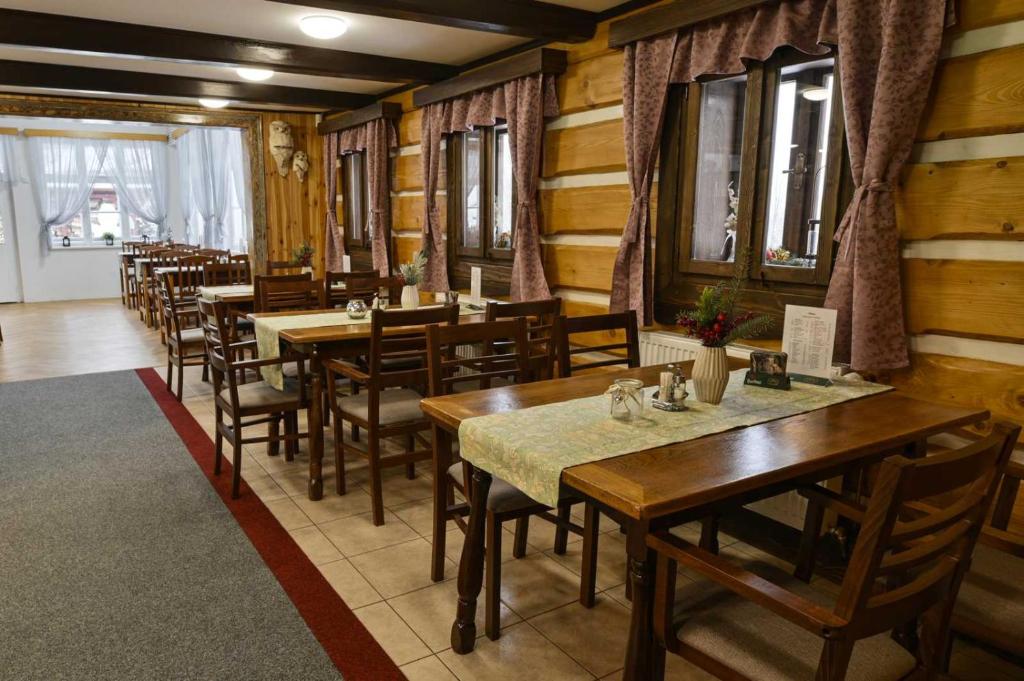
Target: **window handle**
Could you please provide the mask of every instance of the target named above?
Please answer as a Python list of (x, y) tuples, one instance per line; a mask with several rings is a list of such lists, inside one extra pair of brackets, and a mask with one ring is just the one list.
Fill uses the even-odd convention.
[(791, 183), (791, 187), (794, 191), (798, 191), (803, 188), (804, 176), (808, 173), (807, 160), (807, 155), (803, 152), (798, 152), (795, 167), (781, 172), (792, 175)]

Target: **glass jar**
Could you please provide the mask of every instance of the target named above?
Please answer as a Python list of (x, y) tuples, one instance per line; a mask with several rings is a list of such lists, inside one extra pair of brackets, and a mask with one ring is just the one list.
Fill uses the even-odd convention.
[(611, 397), (610, 415), (616, 419), (624, 421), (632, 421), (642, 417), (644, 408), (644, 383), (637, 379), (616, 379), (608, 391)]
[(366, 303), (360, 299), (351, 299), (346, 306), (346, 311), (349, 318), (354, 319), (364, 319), (367, 315), (368, 309)]

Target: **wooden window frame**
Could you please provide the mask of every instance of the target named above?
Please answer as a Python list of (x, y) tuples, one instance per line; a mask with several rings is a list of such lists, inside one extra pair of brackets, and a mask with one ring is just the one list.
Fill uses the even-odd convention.
[[(776, 320), (771, 335), (781, 334), (785, 304), (820, 306), (824, 300), (835, 257), (833, 236), (841, 216), (841, 207), (849, 203), (853, 188), (843, 121), (843, 109), (837, 62), (829, 145), (840, 154), (829, 153), (816, 268), (802, 269), (763, 265), (763, 242), (770, 186), (773, 123), (781, 72), (785, 66), (837, 57), (833, 54), (812, 56), (786, 48), (764, 63), (753, 63), (748, 67), (744, 116), (739, 198), (734, 253), (740, 254), (746, 249), (750, 254), (749, 272), (742, 286), (744, 308), (772, 315)], [(731, 279), (744, 263), (694, 260), (691, 255), (702, 86), (713, 78), (671, 88), (662, 139), (659, 184), (657, 242), (655, 257), (655, 317), (661, 323), (673, 323), (679, 309), (693, 305), (703, 288)]]
[[(367, 162), (366, 150), (342, 155), (339, 159), (343, 202), (343, 228), (345, 251), (350, 257), (353, 271), (367, 270), (372, 269), (372, 245), (369, 233), (369, 220)], [(349, 180), (349, 166), (357, 156), (361, 158), (362, 168), (360, 187), (353, 188)], [(354, 215), (354, 203), (351, 199), (355, 190), (360, 191), (362, 212), (360, 216)], [(357, 219), (361, 223), (360, 236), (357, 240), (352, 235), (352, 225)]]
[[(498, 137), (508, 133), (505, 124), (495, 126), (481, 127), (472, 132), (479, 132), (482, 138), (479, 175), (481, 187), (480, 216), (480, 247), (467, 247), (462, 242), (465, 210), (464, 181), (465, 140), (467, 132), (454, 133), (447, 137), (447, 177), (449, 280), (454, 289), (470, 288), (471, 268), (478, 265), (483, 268), (483, 294), (497, 296), (508, 295), (510, 291), (512, 264), (515, 253), (515, 236), (513, 232), (513, 247), (508, 249), (495, 248), (493, 244), (495, 207), (499, 158), (497, 152)], [(516, 185), (512, 183), (512, 224), (515, 224), (517, 206)]]

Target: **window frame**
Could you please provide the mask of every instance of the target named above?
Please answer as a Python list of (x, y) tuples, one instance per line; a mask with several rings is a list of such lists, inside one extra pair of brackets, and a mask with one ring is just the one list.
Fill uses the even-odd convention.
[[(62, 242), (64, 238), (54, 235), (53, 230), (68, 224), (77, 216), (82, 218), (82, 237), (69, 237), (71, 241), (71, 248), (88, 248), (106, 245), (101, 234), (92, 234), (92, 210), (88, 199), (82, 209), (66, 222), (52, 227), (50, 233), (51, 247), (63, 248)], [(131, 232), (131, 213), (117, 191), (116, 185), (110, 175), (101, 174), (96, 176), (90, 190), (90, 199), (98, 184), (110, 185), (117, 198), (121, 236), (114, 239), (115, 245), (126, 239), (132, 240), (136, 238)], [(154, 227), (152, 223), (146, 223)], [(126, 238), (125, 234), (126, 230), (128, 234)]]
[[(483, 292), (488, 295), (507, 295), (510, 289), (512, 264), (515, 254), (515, 224), (518, 199), (515, 180), (512, 184), (512, 246), (507, 249), (494, 247), (494, 224), (498, 194), (497, 182), (500, 159), (498, 152), (499, 137), (509, 134), (504, 123), (495, 126), (479, 127), (472, 131), (453, 133), (446, 137), (447, 154), (446, 159), (448, 169), (446, 183), (448, 207), (447, 227), (449, 260), (449, 278), (454, 288), (468, 288), (470, 284), (471, 268), (475, 266), (483, 267)], [(482, 139), (480, 159), (480, 247), (465, 246), (463, 242), (465, 207), (464, 177), (466, 136), (478, 132)]]
[[(354, 271), (372, 269), (372, 239), (369, 231), (368, 180), (366, 150), (348, 153), (339, 156), (339, 174), (341, 178), (342, 206), (342, 229), (344, 236), (345, 251), (351, 258)], [(349, 167), (358, 156), (360, 160), (360, 185), (358, 189), (360, 197), (361, 215), (357, 216), (353, 212), (355, 203), (352, 199), (354, 189), (351, 185)], [(352, 223), (357, 217), (360, 221), (359, 238), (355, 239), (352, 235)]]
[[(841, 209), (852, 197), (852, 182), (845, 131), (838, 58), (834, 50), (824, 55), (807, 55), (787, 47), (765, 62), (749, 63), (743, 129), (739, 201), (734, 252), (740, 254), (745, 248), (750, 254), (749, 270), (742, 285), (744, 306), (753, 311), (769, 313), (781, 322), (786, 304), (820, 306), (824, 300), (835, 257), (833, 235), (842, 216)], [(829, 141), (830, 151), (827, 162), (816, 268), (802, 269), (763, 264), (765, 229), (770, 188), (774, 117), (782, 68), (830, 58), (836, 59)], [(670, 324), (681, 307), (693, 304), (703, 288), (727, 280), (739, 272), (744, 263), (694, 260), (692, 256), (693, 225), (702, 88), (707, 82), (722, 79), (714, 76), (671, 88), (662, 138), (655, 275), (655, 313), (657, 320)], [(781, 334), (781, 323), (774, 324), (772, 335)]]

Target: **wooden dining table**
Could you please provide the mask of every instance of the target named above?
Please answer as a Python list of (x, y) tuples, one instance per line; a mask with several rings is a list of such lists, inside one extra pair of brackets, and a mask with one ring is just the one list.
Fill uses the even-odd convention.
[[(309, 500), (320, 500), (323, 495), (322, 463), (324, 450), (323, 435), (323, 364), (329, 359), (358, 356), (368, 354), (372, 326), (368, 323), (291, 329), (282, 329), (278, 334), (281, 342), (296, 353), (307, 356), (310, 362), (309, 372), (311, 376), (310, 395), (310, 405), (307, 411), (310, 454), (308, 492)], [(316, 314), (336, 314), (342, 311), (337, 309), (300, 312), (252, 313), (246, 317), (254, 322), (261, 318)], [(390, 335), (422, 332), (423, 327), (391, 327), (384, 332)], [(483, 310), (479, 314), (461, 316), (460, 323), (485, 321)]]
[[(632, 611), (623, 678), (627, 681), (648, 681), (663, 677), (664, 652), (652, 638), (654, 558), (645, 541), (650, 532), (670, 528), (789, 491), (801, 484), (811, 484), (855, 471), (895, 453), (921, 455), (927, 437), (955, 428), (979, 423), (989, 417), (987, 410), (938, 405), (893, 390), (813, 411), (678, 443), (566, 468), (561, 475), (562, 491), (580, 496), (624, 528), (627, 542), (628, 574), (632, 592)], [(663, 366), (600, 373), (425, 399), (420, 406), (433, 422), (435, 454), (449, 455), (462, 421), (482, 416), (599, 395), (617, 378), (638, 378), (648, 385), (656, 385)], [(474, 466), (469, 488), (470, 516), (459, 568), (457, 612), (450, 639), (455, 653), (466, 654), (474, 649), (476, 604), (482, 586), (486, 503), (492, 473)], [(689, 375), (693, 362), (680, 365)]]

